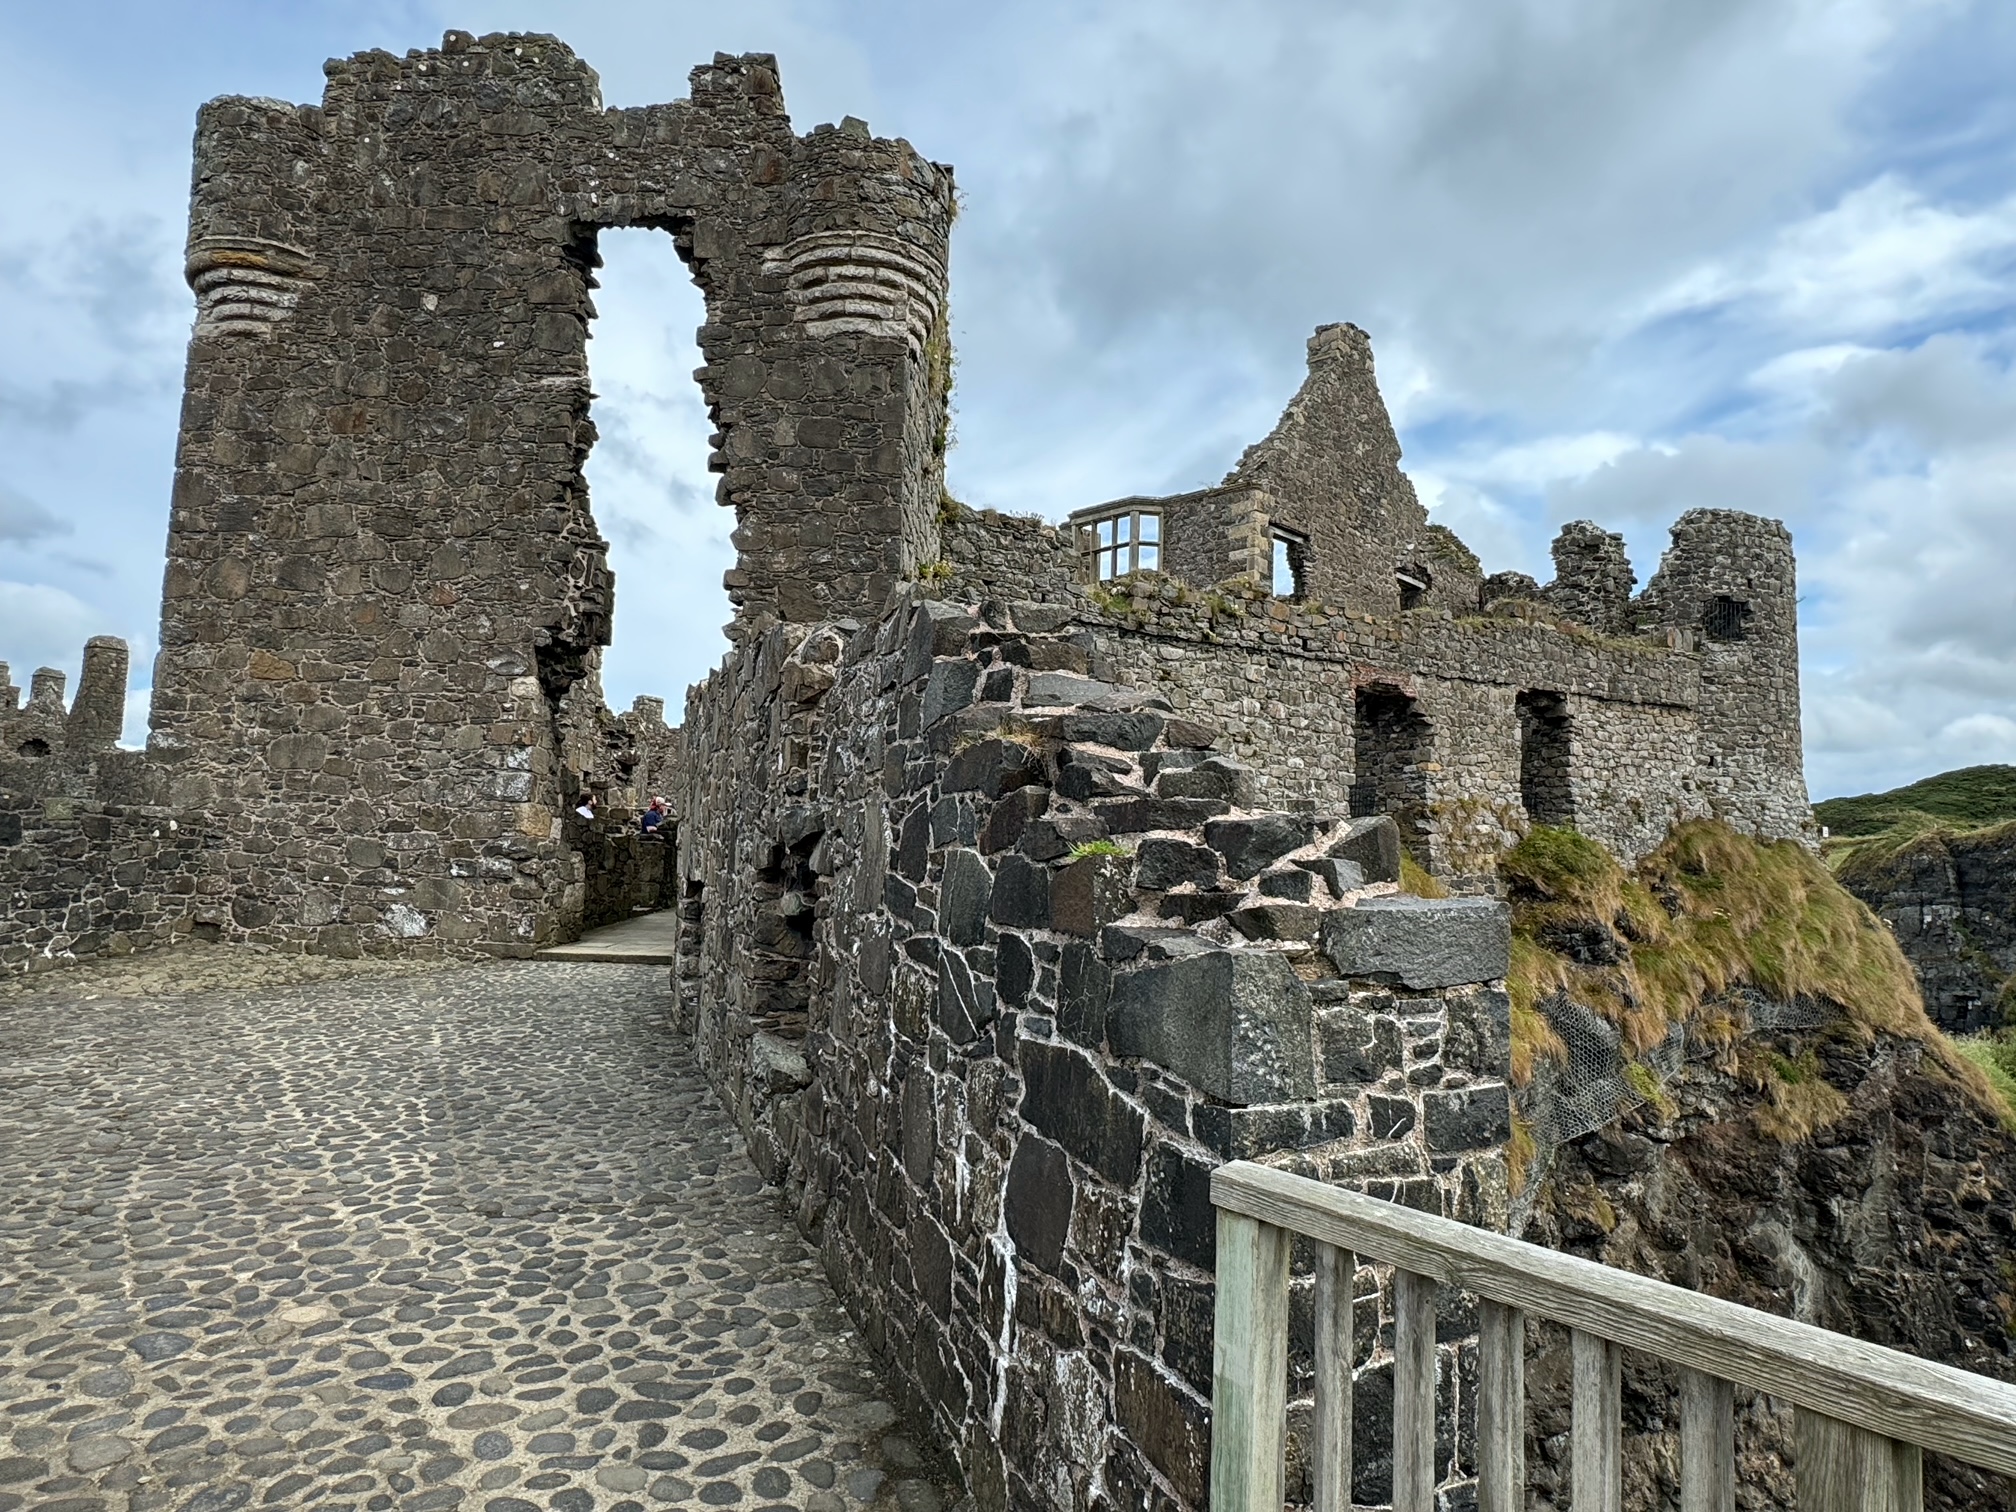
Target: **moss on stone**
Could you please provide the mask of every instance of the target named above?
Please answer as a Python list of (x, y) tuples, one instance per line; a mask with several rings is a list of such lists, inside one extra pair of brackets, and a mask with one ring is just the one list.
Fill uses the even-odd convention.
[(1402, 893), (1425, 898), (1447, 898), (1450, 894), (1444, 885), (1409, 856), (1403, 853), (1400, 866), (1399, 888)]
[[(1927, 1020), (1914, 976), (1891, 933), (1808, 851), (1791, 841), (1759, 842), (1714, 820), (1678, 824), (1664, 843), (1628, 872), (1598, 843), (1566, 827), (1537, 826), (1500, 860), (1500, 875), (1512, 903), (1514, 940), (1509, 977), (1515, 1083), (1529, 1080), (1537, 1058), (1566, 1059), (1538, 1006), (1556, 993), (1567, 994), (1618, 1027), (1626, 1060), (1643, 1056), (1679, 1022), (1710, 1039), (1731, 1040), (1742, 1028), (1721, 1004), (1737, 989), (1749, 988), (1779, 1002), (1820, 1001), (1840, 1011), (1839, 1031), (1864, 1041), (1881, 1032), (1925, 1043), (1937, 1064), (1999, 1115), (2004, 1104), (1986, 1076)], [(1803, 1127), (1830, 1116), (1824, 1094), (1788, 1092), (1773, 1104), (1779, 1127)], [(1772, 1084), (1789, 1089), (1807, 1084), (1778, 1074)]]
[(1427, 554), (1474, 576), (1482, 576), (1481, 562), (1472, 550), (1446, 525), (1431, 523), (1424, 529), (1423, 544)]

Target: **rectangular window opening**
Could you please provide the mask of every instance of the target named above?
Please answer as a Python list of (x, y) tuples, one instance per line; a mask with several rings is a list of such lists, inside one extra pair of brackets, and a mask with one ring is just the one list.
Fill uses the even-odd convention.
[(1301, 599), (1307, 594), (1308, 538), (1299, 532), (1280, 526), (1270, 528), (1272, 552), (1270, 589), (1275, 597)]
[(1703, 630), (1710, 640), (1721, 642), (1740, 642), (1748, 639), (1748, 622), (1752, 608), (1748, 602), (1724, 595), (1719, 595), (1709, 600), (1703, 614)]
[(1111, 581), (1137, 572), (1160, 570), (1160, 513), (1154, 510), (1126, 510), (1104, 518), (1081, 522), (1081, 537), (1096, 581)]

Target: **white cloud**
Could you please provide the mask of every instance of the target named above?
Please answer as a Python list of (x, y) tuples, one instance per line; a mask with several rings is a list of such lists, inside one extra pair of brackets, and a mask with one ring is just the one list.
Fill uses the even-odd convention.
[(1585, 477), (1620, 457), (1643, 448), (1640, 439), (1608, 430), (1575, 434), (1549, 435), (1496, 449), (1469, 459), (1459, 458), (1444, 460), (1442, 468), (1456, 476), (1513, 488), (1536, 488)]
[(600, 436), (586, 463), (592, 509), (607, 540), (616, 580), (614, 641), (604, 656), (603, 685), (610, 706), (625, 709), (638, 693), (664, 697), (676, 723), (686, 685), (704, 678), (728, 647), (720, 629), (731, 613), (720, 575), (734, 563), (733, 512), (714, 503), (715, 476), (706, 470), (710, 424), (691, 372), (702, 362), (694, 340), (705, 306), (667, 235), (650, 230), (604, 234), (589, 368), (597, 395), (592, 411)]
[(1950, 753), (1955, 765), (2010, 761), (2016, 758), (2016, 720), (2001, 714), (1977, 713), (1954, 720), (1939, 731), (1936, 740), (1939, 747)]
[(62, 589), (44, 584), (0, 580), (0, 659), (10, 666), (14, 683), (25, 690), (33, 670), (48, 665), (68, 672), (73, 687), (86, 639), (101, 632), (95, 608)]
[[(1656, 554), (1669, 519), (1696, 503), (1751, 508), (1793, 520), (1802, 556), (1816, 785), (1922, 772), (2016, 714), (2006, 581), (2016, 418), (2008, 363), (2016, 234), (2001, 65), (1958, 74), (1921, 45), (2007, 57), (2013, 43), (1964, 0), (1512, 0), (1482, 8), (1462, 0), (1273, 0), (1238, 7), (1184, 0), (949, 9), (812, 0), (446, 0), (280, 16), (231, 0), (216, 19), (231, 48), (164, 52), (149, 14), (108, 34), (83, 11), (33, 10), (0, 21), (0, 123), (24, 141), (58, 116), (71, 122), (63, 157), (15, 153), (0, 178), (0, 438), (11, 487), (78, 531), (112, 570), (101, 579), (15, 529), (0, 610), (0, 655), (73, 661), (85, 635), (152, 622), (189, 296), (178, 282), (189, 120), (196, 102), (223, 89), (313, 99), (321, 56), (355, 47), (433, 46), (442, 25), (557, 31), (601, 72), (612, 104), (681, 97), (688, 68), (719, 48), (776, 50), (798, 128), (851, 112), (957, 166), (966, 206), (954, 248), (953, 315), (961, 362), (953, 488), (971, 502), (1052, 515), (1103, 497), (1213, 482), (1271, 423), (1301, 377), (1303, 339), (1318, 321), (1350, 318), (1368, 329), (1423, 498), (1494, 566), (1543, 567), (1549, 526), (1577, 514), (1628, 531), (1641, 564)], [(718, 655), (732, 514), (713, 505), (690, 338), (699, 305), (666, 244), (615, 237), (592, 357), (603, 440), (589, 463), (596, 506), (620, 573), (609, 692), (677, 692)], [(43, 619), (52, 645), (22, 649)]]
[(1689, 508), (1737, 509), (1781, 519), (1796, 518), (1806, 511), (1807, 501), (1824, 460), (1815, 447), (1792, 439), (1763, 442), (1735, 441), (1713, 433), (1702, 433), (1618, 451), (1593, 468), (1553, 480), (1546, 492), (1548, 514), (1554, 519), (1590, 518), (1611, 525), (1655, 525), (1661, 530)]
[(1894, 173), (1886, 173), (1844, 195), (1833, 207), (1779, 230), (1764, 249), (1740, 257), (1713, 260), (1687, 273), (1650, 302), (1648, 317), (1706, 311), (1748, 303), (1759, 305), (1762, 316), (1792, 329), (1838, 335), (1883, 333), (2006, 304), (2012, 254), (2016, 254), (2016, 195), (1971, 210), (1938, 205)]

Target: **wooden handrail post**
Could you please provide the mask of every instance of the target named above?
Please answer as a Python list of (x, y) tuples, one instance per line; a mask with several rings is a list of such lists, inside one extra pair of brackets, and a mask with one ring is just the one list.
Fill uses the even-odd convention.
[(1684, 1367), (1681, 1372), (1680, 1419), (1681, 1512), (1735, 1512), (1733, 1389), (1730, 1382)]
[(1919, 1448), (1803, 1407), (1795, 1407), (1795, 1438), (1799, 1512), (1923, 1512), (1922, 1454)]
[(1487, 1300), (1480, 1302), (1479, 1371), (1477, 1417), (1479, 1467), (1478, 1512), (1523, 1512), (1526, 1507), (1524, 1357), (1524, 1313), (1516, 1308)]
[(1622, 1512), (1621, 1350), (1616, 1343), (1580, 1329), (1571, 1331), (1572, 1380), (1571, 1477), (1573, 1512)]
[(1279, 1512), (1283, 1505), (1291, 1232), (1221, 1208), (1218, 1212), (1213, 1386), (1211, 1505), (1215, 1512)]
[(1433, 1512), (1435, 1485), (1434, 1465), (1436, 1382), (1436, 1282), (1429, 1277), (1398, 1269), (1394, 1276), (1395, 1341), (1393, 1453), (1393, 1512)]
[(1313, 1447), (1314, 1512), (1350, 1512), (1353, 1465), (1353, 1316), (1356, 1255), (1326, 1244), (1316, 1246)]

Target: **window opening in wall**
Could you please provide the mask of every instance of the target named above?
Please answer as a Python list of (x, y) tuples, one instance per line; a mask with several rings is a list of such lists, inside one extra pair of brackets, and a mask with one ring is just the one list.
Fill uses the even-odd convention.
[(1146, 509), (1126, 509), (1102, 517), (1081, 521), (1083, 547), (1090, 559), (1095, 581), (1110, 581), (1134, 572), (1160, 570), (1160, 511)]
[(21, 743), (17, 750), (17, 755), (24, 758), (37, 760), (47, 758), (52, 751), (48, 742), (40, 738), (31, 738)]
[(1556, 691), (1530, 690), (1517, 696), (1517, 713), (1520, 729), (1520, 792), (1527, 819), (1536, 824), (1567, 825), (1575, 820), (1570, 776), (1571, 726), (1565, 697)]
[(1432, 583), (1432, 574), (1417, 564), (1410, 564), (1396, 569), (1395, 576), (1400, 596), (1400, 607), (1404, 610), (1416, 608), (1424, 601), (1427, 592)]
[(1703, 630), (1709, 639), (1721, 642), (1740, 642), (1748, 639), (1748, 625), (1751, 609), (1749, 602), (1719, 594), (1708, 601), (1703, 614)]
[(1299, 532), (1275, 525), (1270, 531), (1272, 543), (1272, 574), (1271, 591), (1275, 597), (1299, 599), (1305, 596), (1307, 588), (1308, 538)]
[(1359, 689), (1355, 696), (1354, 727), (1354, 778), (1348, 794), (1351, 816), (1390, 815), (1399, 829), (1403, 845), (1418, 862), (1426, 863), (1428, 828), (1427, 765), (1432, 759), (1432, 727), (1414, 699), (1391, 685), (1376, 684)]
[(792, 1042), (802, 1041), (806, 1036), (816, 954), (815, 927), (817, 904), (823, 882), (811, 861), (824, 833), (815, 832), (790, 845), (773, 846), (768, 864), (759, 869), (755, 894), (756, 907), (749, 945), (749, 1013), (757, 1027)]

